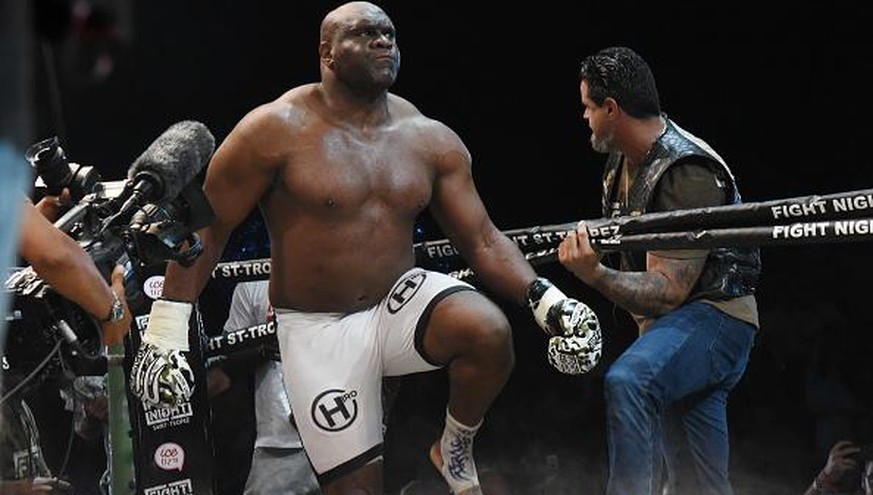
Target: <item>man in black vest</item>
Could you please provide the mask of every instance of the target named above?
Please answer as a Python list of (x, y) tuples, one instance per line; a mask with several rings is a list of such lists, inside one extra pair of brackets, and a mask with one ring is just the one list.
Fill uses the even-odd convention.
[[(579, 278), (632, 315), (639, 326), (639, 336), (608, 369), (605, 378), (609, 459), (608, 495), (636, 495), (661, 492), (661, 466), (665, 460), (670, 494), (732, 494), (728, 470), (729, 445), (726, 412), (727, 397), (745, 370), (759, 323), (754, 292), (761, 266), (758, 248), (729, 248), (622, 252), (619, 267), (608, 267), (590, 244), (584, 223), (559, 246), (559, 261)], [(661, 111), (656, 84), (649, 66), (636, 52), (624, 47), (611, 47), (585, 58), (581, 66), (580, 89), (585, 119), (592, 131), (591, 142), (594, 150), (608, 155), (603, 178), (603, 210), (606, 217), (740, 203), (734, 177), (722, 158), (703, 141), (679, 127)]]

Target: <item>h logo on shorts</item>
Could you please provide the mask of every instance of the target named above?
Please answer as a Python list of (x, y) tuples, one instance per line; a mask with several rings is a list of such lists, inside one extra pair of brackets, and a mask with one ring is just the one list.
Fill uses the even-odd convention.
[(357, 392), (353, 390), (349, 391), (338, 389), (330, 389), (316, 396), (312, 404), (311, 411), (311, 416), (313, 421), (319, 428), (329, 431), (339, 431), (345, 429), (353, 423), (358, 415)]
[(394, 314), (398, 312), (415, 295), (422, 285), (428, 274), (423, 271), (416, 271), (400, 281), (395, 285), (394, 289), (387, 299), (387, 308), (389, 313)]

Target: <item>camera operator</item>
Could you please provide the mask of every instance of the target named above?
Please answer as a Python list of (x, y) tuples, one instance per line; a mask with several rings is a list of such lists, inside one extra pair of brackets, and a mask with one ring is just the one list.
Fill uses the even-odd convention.
[[(110, 345), (121, 342), (130, 327), (131, 316), (124, 300), (123, 267), (116, 266), (111, 277), (111, 285), (105, 280), (88, 254), (71, 238), (51, 224), (70, 203), (70, 193), (66, 189), (58, 196), (47, 196), (34, 205), (28, 197), (23, 200), (19, 238), (19, 254), (32, 266), (33, 270), (59, 294), (77, 304), (100, 322), (104, 343)], [(2, 459), (0, 463), (0, 494), (67, 493), (71, 487), (66, 481), (53, 477), (44, 459), (35, 420), (26, 401), (4, 390), (0, 412), (7, 427), (0, 440)]]
[(19, 253), (33, 268), (57, 293), (75, 303), (100, 321), (105, 345), (119, 344), (130, 329), (131, 316), (124, 299), (124, 272), (122, 266), (116, 266), (111, 276), (111, 285), (106, 282), (91, 258), (76, 241), (55, 227), (44, 214), (51, 215), (55, 208), (61, 207), (66, 193), (57, 200), (59, 204), (51, 205), (51, 200), (43, 199), (38, 207), (27, 198), (22, 208), (21, 227), (19, 243)]

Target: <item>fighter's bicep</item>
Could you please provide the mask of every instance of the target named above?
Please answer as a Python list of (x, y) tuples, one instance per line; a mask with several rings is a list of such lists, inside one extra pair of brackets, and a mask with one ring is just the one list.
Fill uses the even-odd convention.
[(261, 157), (250, 142), (242, 136), (231, 133), (218, 149), (209, 164), (204, 183), (204, 191), (216, 215), (216, 221), (235, 227), (253, 210), (274, 179), (277, 166)]
[[(471, 234), (480, 232), (491, 223), (481, 198), (477, 191), (473, 177), (469, 154), (463, 150), (459, 150), (448, 153), (442, 157), (442, 163), (435, 179), (434, 190), (430, 211), (445, 233), (456, 242), (456, 247), (463, 249), (465, 244), (472, 239), (479, 238)], [(470, 239), (465, 238), (463, 234), (469, 234)]]

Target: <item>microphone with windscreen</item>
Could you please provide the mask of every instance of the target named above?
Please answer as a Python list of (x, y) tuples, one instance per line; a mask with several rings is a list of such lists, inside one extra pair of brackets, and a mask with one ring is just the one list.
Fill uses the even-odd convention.
[(216, 139), (204, 124), (191, 120), (185, 120), (172, 125), (153, 142), (134, 162), (128, 171), (128, 184), (122, 194), (125, 202), (109, 223), (129, 217), (135, 209), (149, 203), (165, 203), (173, 200), (208, 162), (214, 150)]
[(128, 180), (133, 183), (133, 196), (139, 196), (148, 202), (160, 203), (174, 199), (179, 193), (200, 171), (206, 164), (214, 151), (215, 143), (214, 137), (205, 125), (196, 121), (186, 120), (172, 125), (147, 148), (134, 162), (128, 171)]

